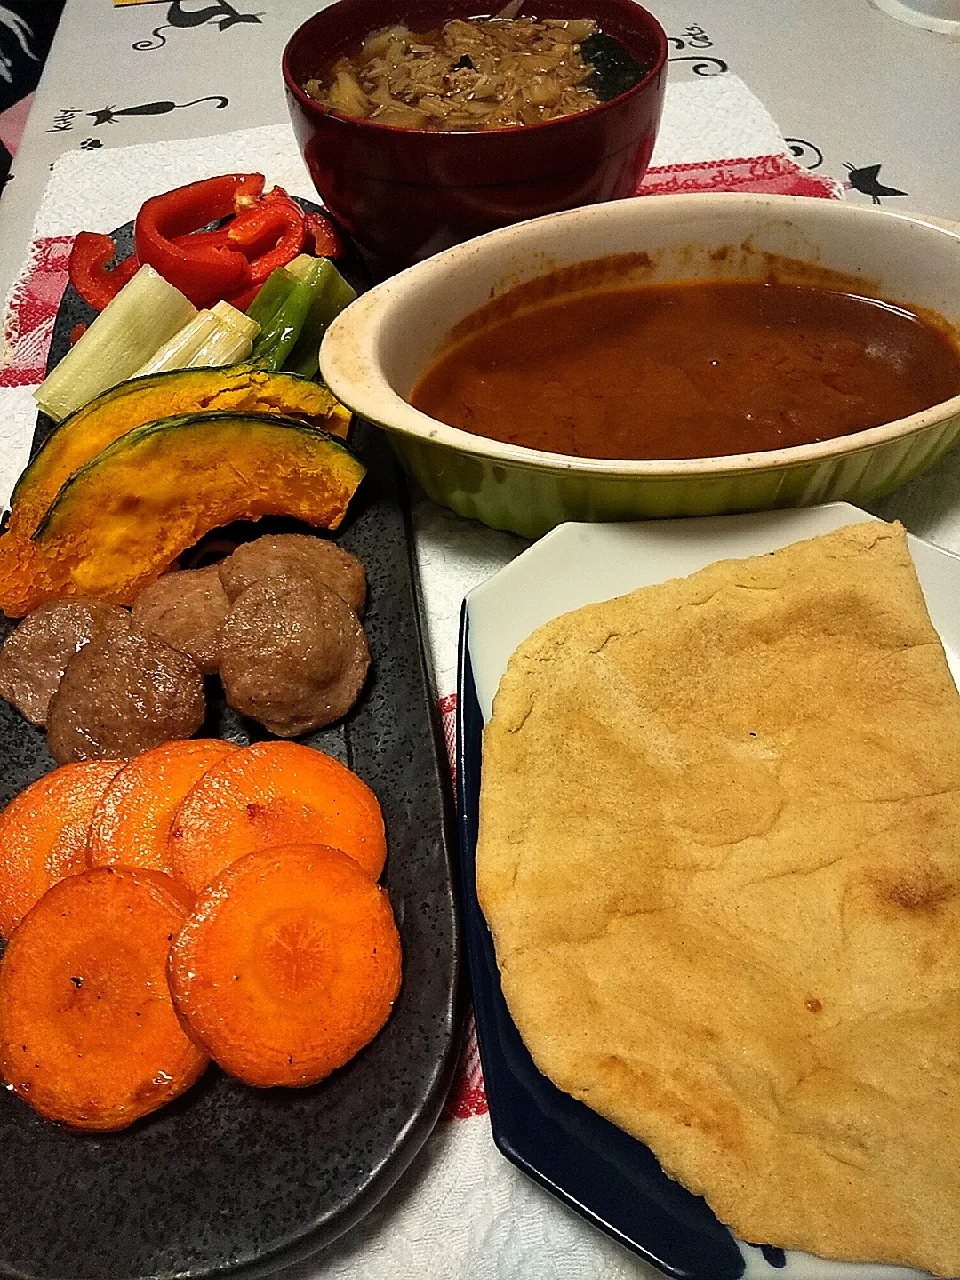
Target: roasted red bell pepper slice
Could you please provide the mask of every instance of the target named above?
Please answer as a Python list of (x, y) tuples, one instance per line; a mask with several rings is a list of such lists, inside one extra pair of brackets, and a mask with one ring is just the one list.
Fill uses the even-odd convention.
[[(273, 271), (288, 264), (311, 242), (322, 256), (337, 256), (342, 250), (336, 231), (324, 218), (305, 214), (281, 187), (263, 194), (264, 178), (259, 174), (234, 174), (194, 183), (148, 200), (142, 207), (135, 223), (135, 243), (141, 261), (150, 264), (201, 308), (225, 297), (243, 310)], [(203, 231), (207, 225), (221, 223), (215, 230)]]
[(227, 227), (222, 227), (217, 229), (206, 231), (198, 231), (185, 235), (174, 237), (173, 243), (182, 248), (188, 248), (204, 246), (209, 247), (222, 247), (227, 245)]
[(334, 226), (319, 214), (305, 213), (281, 188), (275, 188), (264, 196), (259, 205), (235, 219), (228, 232), (229, 239), (247, 252), (256, 251), (260, 255), (252, 261), (250, 276), (254, 284), (226, 300), (239, 310), (246, 311), (266, 280), (275, 269), (285, 266), (304, 250), (313, 251), (319, 256), (332, 258), (342, 255), (342, 244)]
[(305, 238), (304, 214), (300, 208), (281, 188), (275, 188), (254, 208), (237, 217), (228, 229), (228, 242), (245, 252), (249, 261), (248, 285), (262, 285), (274, 270), (292, 261), (302, 250)]
[(141, 265), (134, 254), (110, 269), (110, 265), (116, 254), (116, 244), (109, 235), (89, 232), (80, 232), (76, 237), (69, 257), (68, 272), (70, 280), (78, 294), (94, 309), (101, 311), (133, 276)]
[(336, 229), (331, 222), (319, 214), (308, 212), (303, 215), (307, 234), (307, 240), (312, 243), (313, 250), (317, 256), (335, 259), (342, 255), (343, 247)]
[(206, 307), (247, 287), (249, 280), (249, 265), (246, 256), (228, 242), (221, 244), (205, 236), (197, 236), (195, 243), (177, 239), (197, 232), (210, 223), (238, 214), (255, 206), (262, 195), (265, 180), (262, 174), (231, 174), (196, 182), (148, 199), (140, 209), (135, 223), (134, 240), (137, 254), (141, 262), (151, 265), (170, 283), (181, 290), (197, 307)]
[(255, 207), (237, 216), (227, 231), (228, 244), (235, 244), (246, 256), (251, 265), (248, 286), (263, 284), (272, 271), (291, 262), (302, 249), (306, 233), (303, 224), (303, 210), (281, 187), (274, 187)]

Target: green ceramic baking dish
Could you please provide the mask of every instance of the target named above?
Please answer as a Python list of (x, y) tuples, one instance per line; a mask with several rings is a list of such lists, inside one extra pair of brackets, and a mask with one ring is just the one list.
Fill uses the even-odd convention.
[(465, 516), (533, 538), (564, 521), (607, 521), (714, 514), (846, 500), (861, 505), (887, 494), (931, 465), (960, 440), (960, 395), (903, 419), (829, 441), (767, 452), (678, 460), (599, 460), (542, 452), (475, 436), (435, 420), (414, 409), (405, 398), (454, 325), (500, 291), (558, 268), (613, 254), (647, 254), (648, 280), (766, 278), (773, 262), (786, 260), (855, 277), (865, 292), (942, 315), (960, 340), (960, 231), (954, 224), (829, 200), (727, 193), (634, 198), (581, 208), (514, 225), (457, 246), (396, 275), (358, 299), (330, 327), (321, 350), (321, 372), (333, 391), (356, 413), (384, 428), (401, 463), (431, 497)]

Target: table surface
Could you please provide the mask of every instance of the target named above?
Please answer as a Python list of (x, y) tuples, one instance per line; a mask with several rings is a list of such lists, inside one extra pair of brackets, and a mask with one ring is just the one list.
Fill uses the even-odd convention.
[[(867, 0), (757, 0), (747, 5), (715, 0), (652, 0), (650, 6), (671, 37), (671, 77), (737, 73), (772, 112), (800, 163), (854, 185), (849, 198), (870, 203), (874, 189), (885, 206), (960, 218), (960, 169), (954, 159), (960, 133), (960, 44), (953, 38), (913, 28), (874, 8)], [(0, 291), (5, 294), (21, 263), (51, 163), (65, 151), (207, 135), (287, 120), (279, 66), (282, 48), (295, 27), (321, 5), (315, 0), (168, 0), (115, 7), (111, 0), (68, 0), (0, 206)]]

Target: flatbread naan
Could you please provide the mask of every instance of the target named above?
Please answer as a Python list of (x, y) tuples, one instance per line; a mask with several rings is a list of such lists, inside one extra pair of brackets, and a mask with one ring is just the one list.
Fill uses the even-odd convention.
[(558, 1085), (648, 1144), (668, 1173), (699, 1194), (741, 1238), (843, 1259), (897, 1263), (960, 1274), (960, 701), (924, 602), (901, 527), (877, 522), (855, 525), (765, 556), (714, 564), (703, 571), (559, 617), (530, 636), (512, 656), (485, 732), (476, 887), (492, 932), (509, 1009), (538, 1067)]

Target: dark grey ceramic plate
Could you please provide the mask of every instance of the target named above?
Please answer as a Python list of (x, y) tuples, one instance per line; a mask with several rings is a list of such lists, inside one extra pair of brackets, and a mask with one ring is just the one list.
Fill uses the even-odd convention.
[[(360, 422), (350, 442), (369, 469), (338, 540), (364, 561), (371, 596), (365, 620), (375, 675), (345, 723), (304, 739), (348, 764), (375, 789), (383, 809), (390, 849), (384, 878), (398, 921), (404, 953), (404, 983), (389, 1022), (374, 1042), (334, 1076), (310, 1089), (251, 1090), (213, 1068), (177, 1102), (115, 1135), (77, 1135), (45, 1122), (5, 1090), (0, 1097), (0, 1275), (41, 1280), (130, 1280), (149, 1277), (259, 1276), (308, 1256), (336, 1238), (366, 1214), (406, 1168), (436, 1122), (455, 1059), (459, 944), (449, 858), (453, 829), (448, 782), (425, 674), (412, 578), (407, 507), (390, 451), (376, 430)], [(41, 733), (0, 700), (0, 805), (53, 766)], [(267, 735), (225, 708), (213, 684), (210, 719), (202, 732), (242, 742)], [(63, 356), (71, 326), (92, 316), (69, 288), (55, 327), (50, 361)], [(263, 532), (268, 522), (230, 529), (239, 539)], [(35, 447), (49, 425), (40, 422)]]

